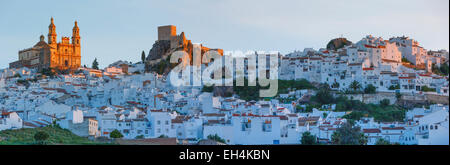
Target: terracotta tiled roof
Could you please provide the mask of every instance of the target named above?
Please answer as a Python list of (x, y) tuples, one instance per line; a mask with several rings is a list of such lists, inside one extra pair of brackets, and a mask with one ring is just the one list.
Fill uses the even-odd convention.
[(363, 129), (363, 132), (366, 133), (381, 133), (381, 130), (379, 129)]

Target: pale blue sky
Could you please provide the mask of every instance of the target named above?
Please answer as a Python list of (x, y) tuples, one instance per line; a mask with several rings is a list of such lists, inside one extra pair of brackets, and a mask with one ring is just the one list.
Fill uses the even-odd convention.
[(191, 0), (187, 1), (169, 0), (160, 1), (116, 0), (57, 0), (51, 1), (37, 0), (0, 0), (0, 68), (8, 67), (8, 63), (17, 60), (17, 53), (20, 49), (29, 48), (37, 42), (41, 34), (47, 36), (50, 17), (54, 17), (59, 41), (62, 36), (70, 36), (74, 21), (78, 20), (82, 41), (82, 63), (91, 66), (93, 59), (97, 57), (102, 68), (118, 60), (139, 61), (142, 49), (147, 53), (157, 38), (157, 26), (172, 24), (177, 26), (177, 33), (184, 31), (189, 39), (196, 43), (202, 43), (206, 46), (213, 48), (222, 48), (226, 50), (252, 50), (279, 51), (283, 54), (309, 47), (317, 49), (325, 46), (330, 39), (338, 37), (342, 35), (354, 42), (369, 34), (387, 39), (393, 36), (409, 36), (417, 40), (427, 49), (449, 49), (449, 0), (443, 0), (338, 0), (319, 0), (309, 1), (294, 0), (290, 1), (248, 0)]

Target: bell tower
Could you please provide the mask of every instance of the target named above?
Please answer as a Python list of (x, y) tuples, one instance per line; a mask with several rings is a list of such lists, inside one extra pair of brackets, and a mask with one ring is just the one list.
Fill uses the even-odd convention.
[(72, 38), (72, 44), (76, 45), (80, 45), (80, 41), (79, 28), (77, 24), (77, 21), (75, 21), (73, 29)]
[(54, 20), (52, 16), (51, 20), (51, 24), (49, 26), (48, 40), (48, 44), (50, 45), (54, 45), (53, 46), (57, 44), (57, 39), (56, 28), (54, 24)]
[(78, 68), (81, 64), (80, 62), (81, 56), (80, 39), (79, 28), (77, 24), (77, 21), (75, 21), (74, 24), (74, 26), (72, 30), (72, 40), (73, 50), (73, 54), (71, 58), (71, 66), (75, 68)]

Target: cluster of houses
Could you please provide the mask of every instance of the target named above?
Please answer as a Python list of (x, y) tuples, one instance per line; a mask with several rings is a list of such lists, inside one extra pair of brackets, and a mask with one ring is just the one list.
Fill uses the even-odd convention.
[[(34, 77), (41, 74), (34, 69), (23, 68), (6, 69), (0, 70), (0, 130), (43, 127), (49, 125), (56, 124), (80, 136), (95, 138), (100, 137), (109, 137), (112, 132), (117, 130), (127, 139), (170, 137), (188, 143), (196, 143), (200, 140), (216, 135), (229, 144), (243, 145), (250, 144), (300, 144), (303, 132), (309, 132), (317, 137), (320, 143), (330, 143), (332, 134), (347, 120), (342, 117), (350, 112), (334, 112), (335, 105), (324, 106), (309, 113), (300, 113), (296, 109), (299, 103), (295, 101), (283, 102), (277, 99), (254, 101), (241, 100), (238, 96), (220, 97), (208, 92), (202, 92), (202, 87), (173, 87), (165, 76), (146, 72), (143, 63), (131, 64), (125, 61), (119, 61), (102, 70), (81, 67), (74, 73), (39, 79)], [(389, 40), (368, 36), (357, 43), (334, 51), (322, 49), (318, 51), (306, 48), (304, 52), (296, 52), (280, 57), (279, 79), (306, 79), (311, 82), (328, 83), (333, 88), (346, 89), (352, 81), (357, 81), (364, 85), (372, 84), (380, 91), (392, 91), (388, 87), (399, 85), (398, 92), (419, 92), (422, 86), (436, 89), (435, 94), (448, 96), (448, 77), (439, 76), (431, 73), (430, 68), (432, 64), (439, 65), (448, 60), (448, 52), (426, 52), (416, 41), (403, 37), (393, 38)], [(355, 123), (368, 138), (368, 144), (374, 144), (381, 138), (393, 143), (404, 144), (448, 144), (448, 123), (449, 105), (435, 104), (429, 107), (417, 108), (409, 110), (404, 121), (389, 123), (375, 121), (371, 118), (363, 118)], [(313, 90), (297, 90), (286, 94), (280, 94), (280, 97), (293, 97), (298, 100), (312, 95)], [(410, 64), (402, 63), (402, 56), (409, 60)], [(423, 64), (425, 69), (417, 68)]]
[(370, 84), (376, 87), (378, 91), (394, 92), (393, 91), (416, 93), (421, 93), (424, 86), (435, 89), (436, 94), (449, 96), (448, 81), (448, 76), (437, 75), (432, 73), (432, 66), (434, 65), (438, 67), (445, 63), (448, 65), (448, 52), (444, 51), (427, 51), (419, 45), (418, 41), (405, 37), (397, 37), (386, 40), (368, 35), (358, 42), (354, 44), (349, 45), (337, 50), (331, 50), (321, 49), (317, 51), (313, 49), (306, 49), (302, 52), (298, 51), (291, 53), (281, 57), (280, 73), (279, 78), (283, 80), (302, 79), (306, 79), (312, 82), (324, 83), (329, 84), (333, 89), (343, 90), (347, 89), (353, 81), (358, 81), (364, 87)]

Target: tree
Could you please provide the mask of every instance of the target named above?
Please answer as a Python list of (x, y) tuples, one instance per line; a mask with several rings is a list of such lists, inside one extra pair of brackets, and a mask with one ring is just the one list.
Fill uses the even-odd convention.
[(311, 135), (311, 133), (307, 131), (308, 132), (304, 132), (302, 135), (301, 142), (302, 145), (314, 145), (318, 144), (317, 141), (317, 137), (315, 135)]
[(207, 138), (208, 139), (223, 143), (226, 143), (224, 139), (223, 139), (219, 136), (216, 134), (214, 135), (208, 135)]
[(388, 99), (384, 99), (380, 101), (380, 105), (383, 107), (386, 107), (390, 105), (390, 100)]
[(398, 84), (396, 85), (391, 85), (389, 88), (389, 90), (393, 90), (400, 89), (400, 85)]
[(145, 52), (143, 50), (141, 56), (142, 63), (146, 62), (145, 61)]
[(158, 137), (159, 138), (168, 138), (168, 136), (163, 134)]
[(402, 94), (398, 92), (397, 94), (396, 92), (396, 97), (397, 99), (401, 99), (402, 95)]
[(375, 146), (376, 145), (390, 145), (392, 144), (388, 141), (382, 138), (379, 138), (376, 142)]
[(95, 69), (99, 69), (98, 65), (100, 64), (97, 62), (97, 58), (95, 58), (92, 64), (92, 68)]
[(431, 88), (427, 86), (422, 86), (421, 91), (428, 92), (434, 92), (437, 90), (435, 88)]
[(39, 144), (45, 144), (45, 141), (49, 138), (49, 134), (45, 132), (41, 131), (38, 131), (40, 132), (35, 133), (34, 138), (37, 142)]
[(114, 138), (114, 139), (118, 138), (122, 138), (124, 136), (116, 129), (110, 133), (110, 138)]
[(350, 87), (353, 91), (353, 92), (357, 92), (358, 91), (362, 88), (360, 83), (355, 80), (350, 84), (349, 88)]
[(334, 82), (331, 87), (334, 88), (339, 88), (340, 84), (338, 82)]
[(364, 90), (365, 93), (367, 94), (371, 94), (376, 93), (376, 87), (374, 85), (370, 84), (369, 85), (368, 84)]
[(361, 132), (359, 127), (355, 126), (348, 122), (346, 122), (338, 128), (336, 130), (332, 135), (332, 143), (338, 145), (365, 145), (367, 142), (367, 137)]
[(139, 135), (134, 138), (136, 139), (144, 139), (145, 138), (144, 135)]
[(328, 104), (332, 103), (334, 99), (330, 91), (332, 91), (331, 90), (328, 84), (321, 84), (319, 88), (319, 90), (314, 98), (316, 101), (322, 104)]
[(442, 64), (441, 63), (440, 69), (441, 73), (443, 73), (445, 75), (449, 75), (449, 65), (446, 63)]

